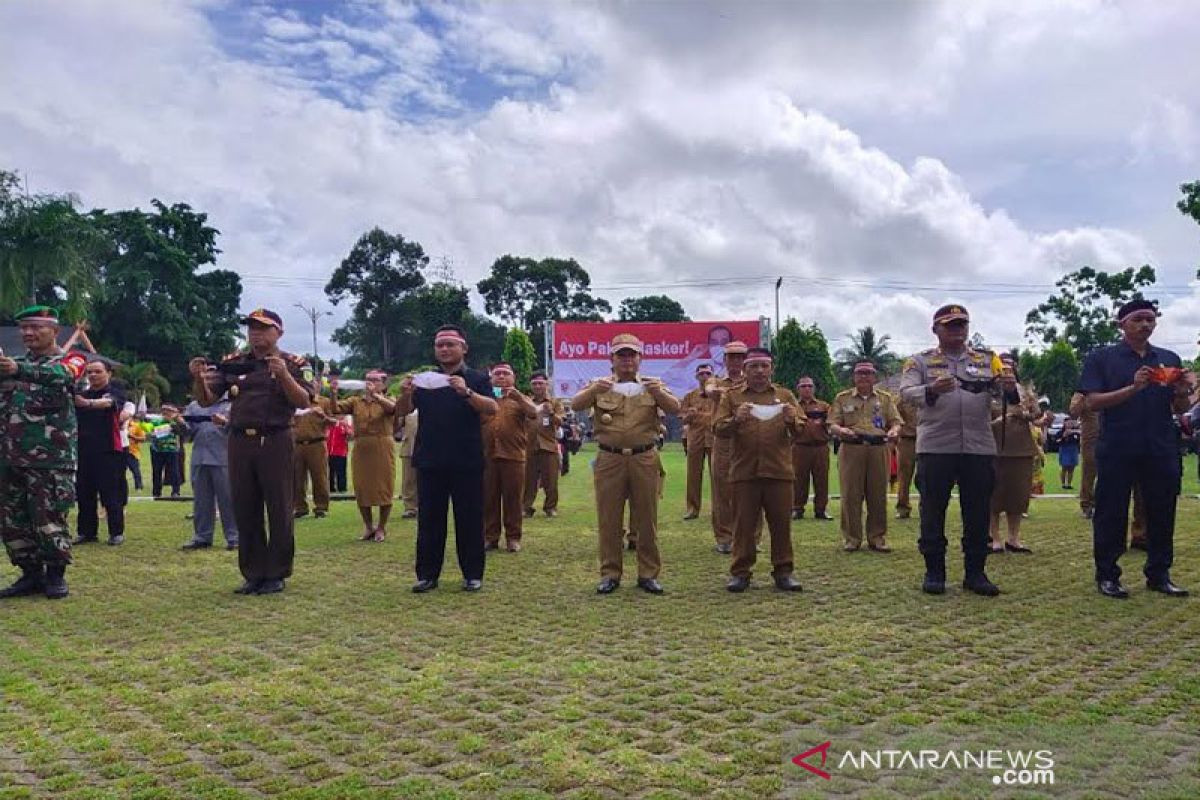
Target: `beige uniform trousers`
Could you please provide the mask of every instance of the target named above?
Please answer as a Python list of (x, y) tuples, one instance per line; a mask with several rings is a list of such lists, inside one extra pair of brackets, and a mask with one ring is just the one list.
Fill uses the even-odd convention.
[(887, 529), (887, 494), (889, 471), (886, 447), (843, 443), (839, 453), (839, 468), (842, 502), (841, 528), (845, 544), (856, 547), (862, 545), (863, 535), (862, 507), (865, 501), (867, 509), (866, 534), (869, 543), (879, 546), (884, 546)]

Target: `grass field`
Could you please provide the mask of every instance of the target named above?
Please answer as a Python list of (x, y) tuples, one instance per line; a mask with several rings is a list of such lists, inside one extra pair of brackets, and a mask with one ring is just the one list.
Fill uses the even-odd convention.
[[(219, 549), (186, 554), (176, 549), (191, 536), (184, 503), (131, 503), (127, 545), (80, 547), (66, 602), (26, 599), (4, 602), (0, 679), (0, 798), (666, 798), (1067, 796), (1194, 798), (1200, 795), (1200, 626), (1196, 603), (1155, 596), (1141, 588), (1139, 553), (1123, 559), (1133, 597), (1124, 604), (1099, 597), (1091, 581), (1090, 530), (1070, 500), (1038, 500), (1024, 532), (1036, 555), (990, 559), (988, 572), (1006, 593), (989, 601), (952, 588), (943, 598), (920, 594), (915, 520), (892, 522), (893, 555), (839, 552), (837, 523), (805, 520), (793, 525), (802, 595), (769, 589), (769, 566), (757, 570), (755, 589), (738, 597), (723, 591), (728, 559), (714, 553), (706, 519), (682, 523), (682, 458), (678, 449), (667, 448), (668, 484), (659, 515), (666, 596), (653, 597), (625, 585), (612, 597), (597, 596), (594, 518), (586, 454), (563, 482), (562, 517), (527, 521), (524, 552), (490, 556), (482, 594), (461, 593), (451, 547), (441, 589), (426, 596), (411, 595), (414, 524), (396, 519), (386, 544), (359, 544), (354, 505), (336, 502), (330, 518), (298, 522), (296, 574), (283, 595), (238, 598), (236, 556)], [(883, 771), (838, 768), (832, 756), (848, 749), (1051, 749), (1055, 760), (1054, 786), (1004, 789), (985, 771)], [(1188, 497), (1180, 502), (1175, 579), (1200, 590), (1194, 462), (1189, 460)], [(831, 740), (828, 782), (790, 763), (793, 755)], [(951, 559), (951, 579), (961, 578), (961, 564)]]

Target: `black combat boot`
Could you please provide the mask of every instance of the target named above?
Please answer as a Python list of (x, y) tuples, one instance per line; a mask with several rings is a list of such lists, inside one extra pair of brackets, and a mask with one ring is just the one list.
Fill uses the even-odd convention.
[(68, 596), (68, 587), (65, 578), (66, 564), (55, 564), (53, 565), (47, 565), (46, 570), (44, 590), (45, 594), (48, 599), (61, 599)]
[(33, 595), (42, 593), (45, 583), (42, 564), (35, 567), (22, 566), (22, 575), (12, 585), (0, 590), (0, 598), (9, 598)]
[(944, 554), (925, 554), (924, 558), (926, 566), (926, 571), (922, 587), (922, 591), (928, 594), (945, 594), (945, 563)]

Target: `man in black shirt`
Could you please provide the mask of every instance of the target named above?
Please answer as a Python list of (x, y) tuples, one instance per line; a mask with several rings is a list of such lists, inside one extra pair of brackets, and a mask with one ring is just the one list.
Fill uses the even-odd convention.
[(122, 414), (127, 397), (121, 386), (112, 382), (111, 368), (106, 362), (94, 359), (85, 366), (86, 389), (75, 394), (79, 458), (76, 476), (76, 493), (79, 512), (77, 545), (98, 540), (98, 521), (97, 498), (106, 511), (109, 545), (121, 545), (124, 540), (124, 500), (127, 495), (125, 480), (126, 459), (121, 439)]
[(1100, 436), (1096, 447), (1097, 477), (1093, 523), (1095, 576), (1100, 593), (1117, 600), (1129, 597), (1120, 580), (1119, 556), (1125, 551), (1125, 532), (1131, 491), (1135, 481), (1142, 486), (1147, 518), (1147, 559), (1144, 571), (1149, 589), (1174, 597), (1187, 596), (1187, 591), (1171, 583), (1169, 572), (1173, 559), (1173, 535), (1176, 512), (1176, 497), (1181, 475), (1173, 414), (1186, 411), (1193, 377), (1182, 370), (1179, 355), (1148, 343), (1157, 323), (1157, 310), (1148, 300), (1126, 302), (1117, 313), (1123, 341), (1091, 352), (1085, 361), (1080, 388), (1089, 410), (1101, 412)]
[(418, 525), (415, 594), (436, 589), (444, 560), (449, 504), (453, 502), (456, 533), (456, 550), (466, 592), (481, 589), (485, 561), (482, 516), (484, 463), (480, 417), (495, 414), (496, 407), (488, 374), (465, 366), (468, 345), (461, 327), (446, 325), (435, 333), (434, 352), (440, 372), (404, 378), (397, 406), (397, 416), (404, 417), (417, 408), (420, 420), (412, 461), (418, 472)]

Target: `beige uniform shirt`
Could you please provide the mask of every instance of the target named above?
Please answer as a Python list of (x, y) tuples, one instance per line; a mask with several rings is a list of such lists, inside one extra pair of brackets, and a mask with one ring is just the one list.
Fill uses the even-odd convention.
[(894, 396), (875, 387), (869, 395), (862, 397), (853, 388), (840, 392), (834, 399), (830, 413), (831, 424), (850, 429), (857, 433), (872, 436), (885, 436), (888, 430), (902, 422)]
[[(593, 430), (596, 441), (610, 448), (637, 448), (655, 444), (659, 431), (659, 421), (658, 406), (653, 396), (647, 391), (628, 396), (614, 390), (597, 393), (590, 387), (580, 392), (571, 401), (572, 408), (578, 411), (593, 409)], [(669, 394), (669, 390), (664, 386), (663, 391)]]
[(918, 406), (917, 453), (996, 455), (996, 443), (991, 428), (993, 398), (998, 396), (998, 389), (988, 387), (974, 393), (961, 385), (946, 394), (927, 396), (926, 387), (942, 376), (953, 376), (962, 383), (980, 385), (998, 376), (1003, 367), (995, 352), (967, 347), (960, 355), (953, 356), (934, 348), (912, 356), (904, 365), (901, 381), (901, 393), (904, 400)]

